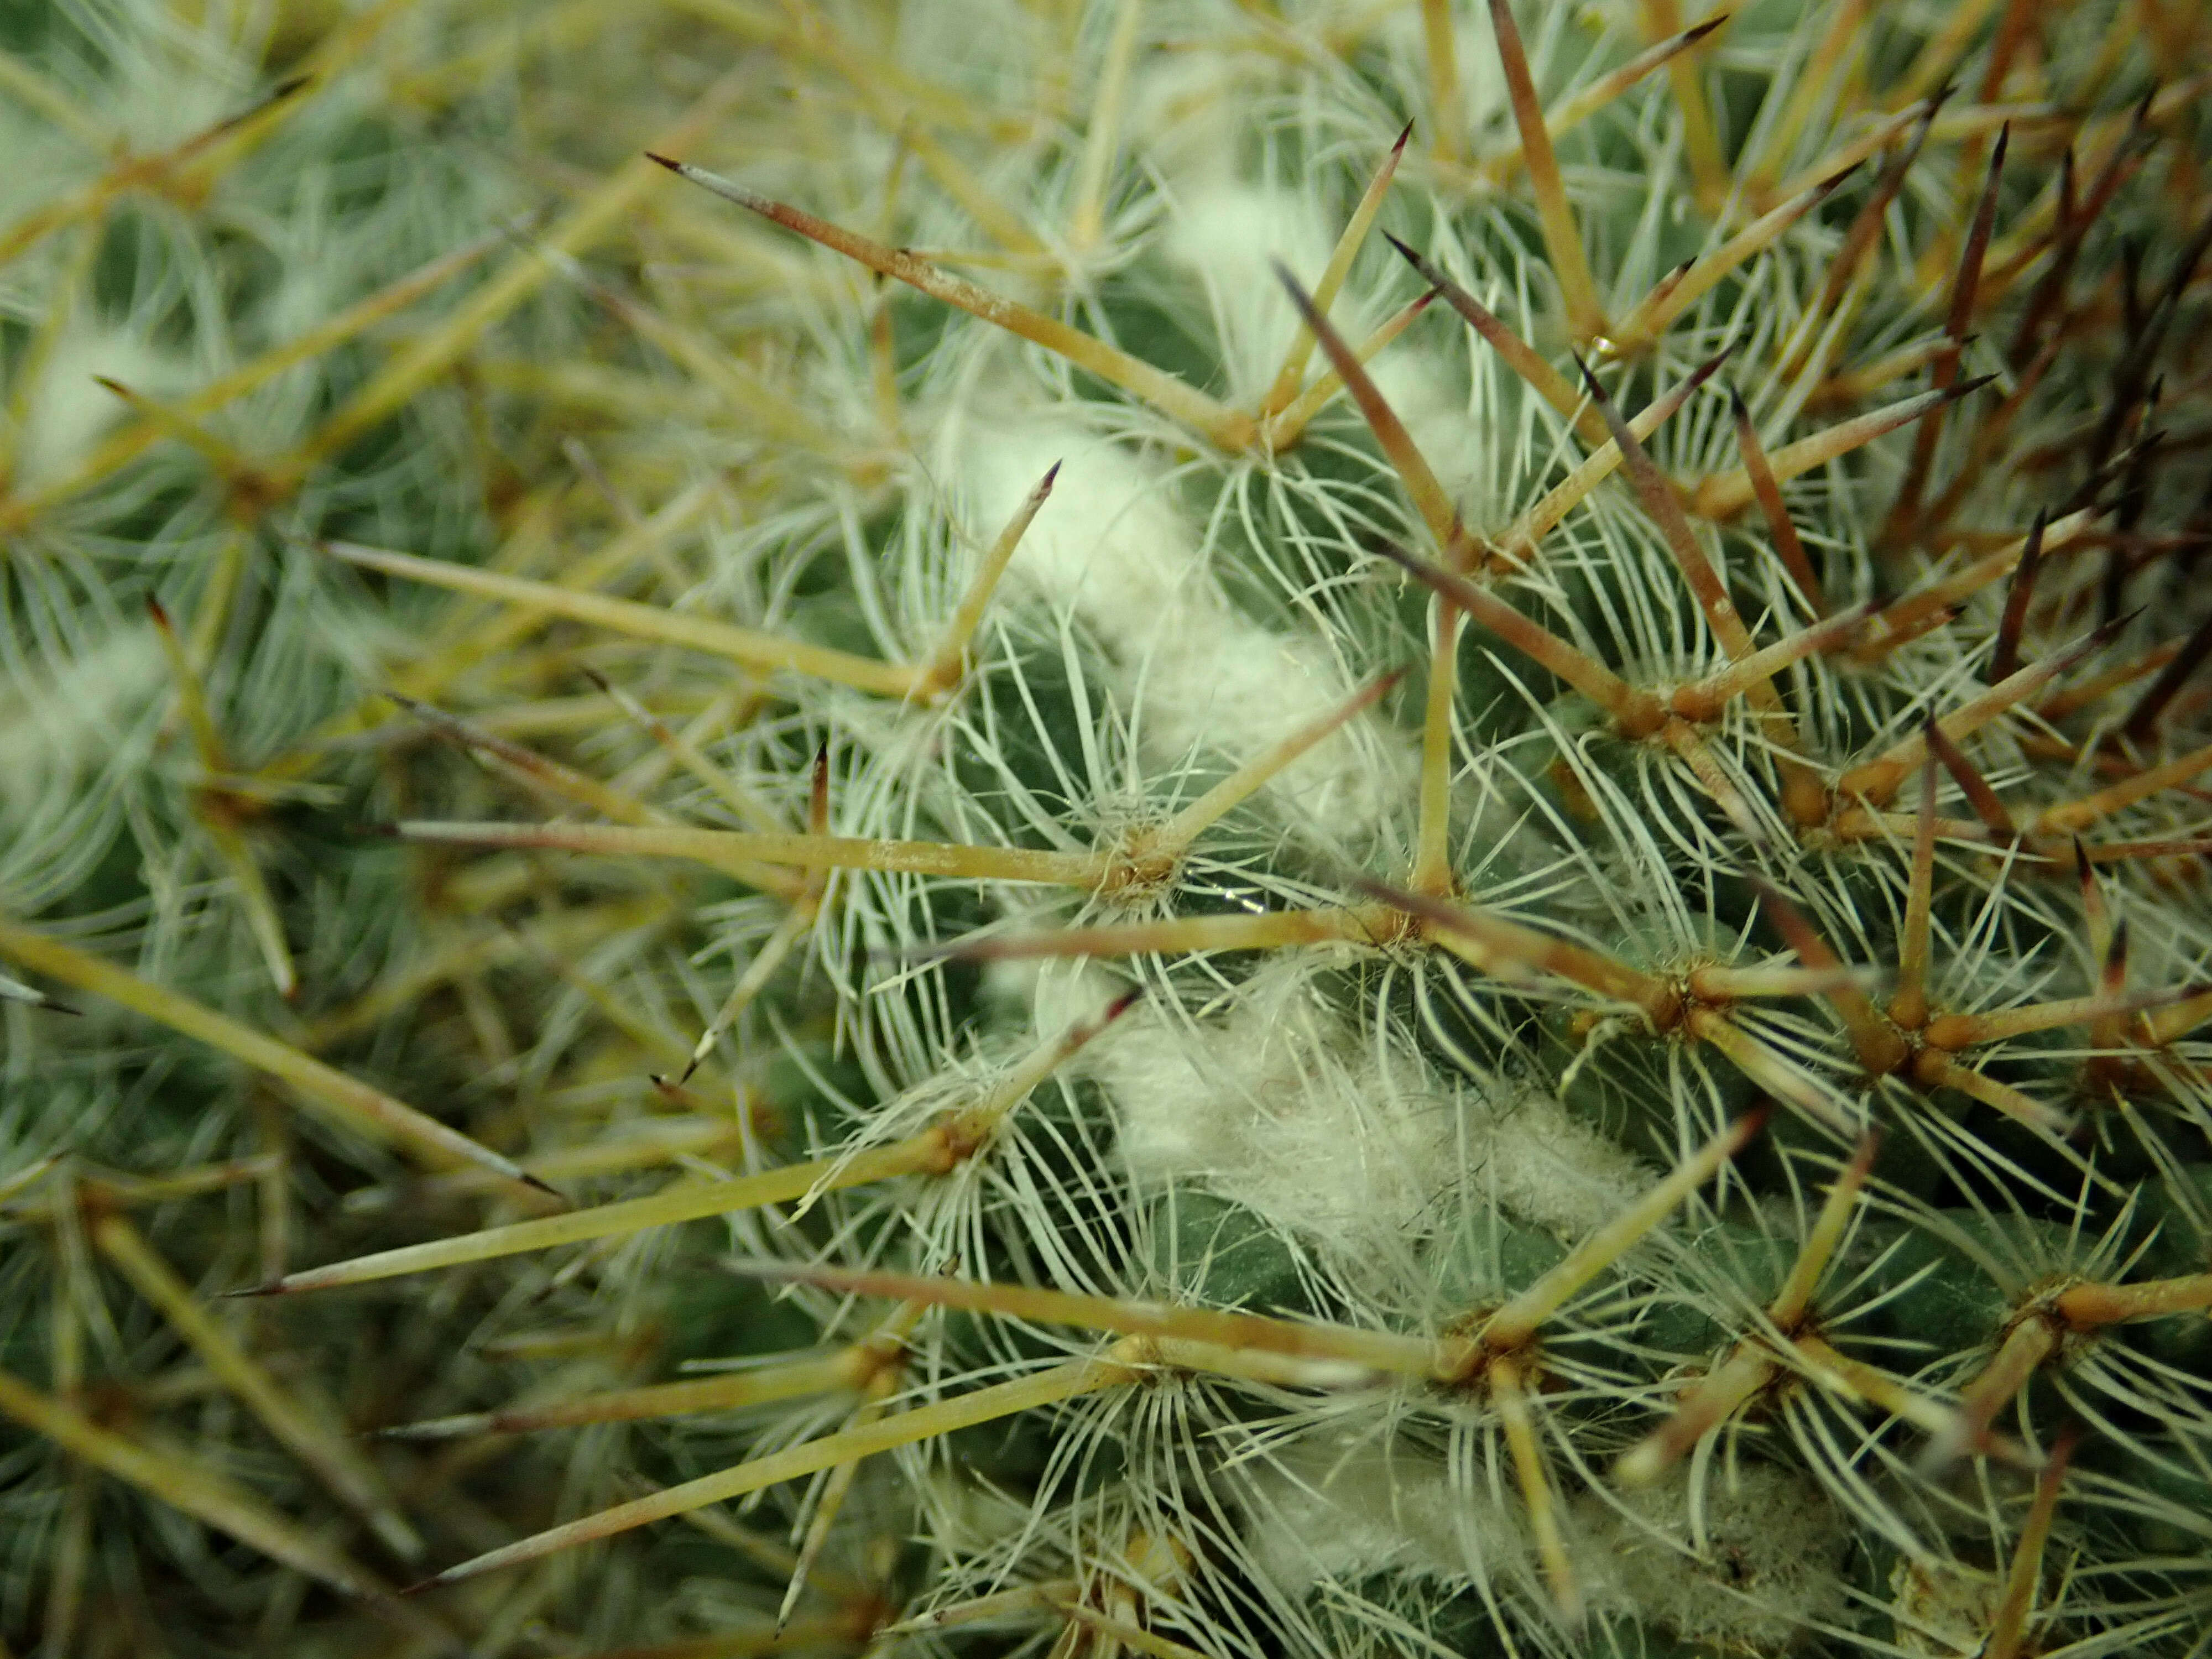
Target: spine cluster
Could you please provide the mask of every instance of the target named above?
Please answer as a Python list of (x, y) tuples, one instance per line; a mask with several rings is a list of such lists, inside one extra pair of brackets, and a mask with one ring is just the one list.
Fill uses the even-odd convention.
[[(2212, 15), (2192, 5), (1749, 7), (1156, 3), (703, 6), (665, 18), (552, 5), (507, 26), (424, 2), (269, 22), (130, 7), (52, 23), (4, 83), (58, 181), (0, 227), (10, 280), (0, 847), (2, 1440), (0, 1631), (46, 1652), (120, 1652), (164, 1628), (191, 1650), (960, 1654), (2192, 1654), (2212, 1630), (2212, 1002), (2203, 441), (2212, 222), (2199, 106)], [(77, 130), (164, 76), (206, 102), (174, 132)]]

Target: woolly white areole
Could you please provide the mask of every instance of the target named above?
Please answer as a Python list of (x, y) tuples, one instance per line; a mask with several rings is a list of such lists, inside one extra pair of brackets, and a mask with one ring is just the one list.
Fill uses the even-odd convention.
[[(962, 481), (966, 521), (988, 526), (1007, 519), (1055, 459), (1062, 465), (1054, 493), (1029, 528), (1009, 572), (1015, 583), (1054, 608), (1071, 611), (1109, 653), (1147, 763), (1163, 770), (1207, 752), (1241, 764), (1340, 705), (1356, 684), (1345, 665), (1318, 641), (1281, 635), (1240, 612), (1212, 574), (1200, 539), (1181, 509), (1175, 478), (1149, 459), (1059, 421), (998, 416), (957, 422), (947, 434), (946, 471)], [(1261, 795), (1308, 844), (1332, 849), (1358, 847), (1410, 809), (1413, 757), (1411, 741), (1370, 712), (1291, 766)]]

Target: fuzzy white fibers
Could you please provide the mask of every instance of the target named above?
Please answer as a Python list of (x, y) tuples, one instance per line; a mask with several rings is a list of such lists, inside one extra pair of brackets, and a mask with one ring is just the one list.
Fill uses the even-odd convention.
[(1656, 1173), (1592, 1127), (1571, 1116), (1558, 1101), (1532, 1090), (1504, 1097), (1482, 1111), (1467, 1113), (1465, 1160), (1483, 1198), (1516, 1219), (1576, 1240), (1613, 1218), (1650, 1186)]
[(15, 476), (21, 486), (37, 486), (64, 477), (82, 461), (107, 431), (131, 411), (123, 398), (94, 379), (102, 376), (158, 400), (181, 392), (193, 383), (195, 370), (187, 361), (157, 349), (135, 332), (114, 327), (85, 326), (65, 331), (46, 361), (28, 398), (16, 453)]
[(107, 764), (131, 732), (143, 730), (151, 705), (170, 689), (167, 665), (151, 627), (137, 623), (123, 625), (72, 659), (50, 667), (0, 678), (0, 824), (21, 820), (43, 800), (66, 795), (80, 787), (82, 778)]
[(1086, 1066), (1115, 1107), (1121, 1158), (1139, 1182), (1196, 1182), (1349, 1265), (1388, 1253), (1447, 1218), (1451, 1194), (1571, 1239), (1594, 1230), (1649, 1186), (1650, 1171), (1540, 1094), (1485, 1097), (1442, 1080), (1422, 1060), (1383, 1036), (1354, 1028), (1314, 986), (1310, 963), (1283, 960), (1258, 970), (1224, 1015), (1200, 1021), (1181, 1010), (1150, 1006), (1133, 1012), (1092, 1046)]
[(1148, 1007), (1133, 1012), (1092, 1047), (1088, 1067), (1115, 1105), (1122, 1158), (1139, 1182), (1193, 1181), (1351, 1261), (1385, 1250), (1421, 1221), (1456, 1164), (1451, 1095), (1432, 1089), (1418, 1059), (1377, 1055), (1316, 992), (1301, 963), (1263, 968), (1245, 987), (1227, 1018), (1200, 1024), (1179, 1009)]
[[(1577, 1584), (1590, 1609), (1669, 1632), (1683, 1642), (1733, 1651), (1776, 1651), (1844, 1607), (1840, 1565), (1850, 1537), (1832, 1507), (1804, 1477), (1765, 1465), (1747, 1464), (1712, 1482), (1706, 1494), (1704, 1539), (1694, 1549), (1682, 1482), (1632, 1496), (1626, 1515), (1596, 1496), (1585, 1496), (1567, 1512), (1566, 1542)], [(1282, 1590), (1303, 1597), (1324, 1581), (1351, 1582), (1383, 1574), (1444, 1583), (1533, 1579), (1533, 1550), (1517, 1505), (1454, 1484), (1442, 1456), (1402, 1441), (1353, 1443), (1318, 1437), (1278, 1453), (1248, 1488), (1249, 1545), (1257, 1568)]]
[(1410, 349), (1404, 342), (1379, 356), (1369, 365), (1370, 377), (1421, 453), (1439, 483), (1469, 522), (1479, 525), (1496, 516), (1498, 505), (1487, 487), (1492, 469), (1489, 450), (1497, 444), (1496, 422), (1483, 421), (1470, 409), (1465, 386), (1453, 384), (1431, 354)]
[(1900, 1558), (1891, 1573), (1893, 1638), (1901, 1652), (1924, 1659), (1954, 1659), (1980, 1651), (2003, 1599), (2004, 1580), (1997, 1575), (1954, 1560), (1922, 1562)]
[(1249, 108), (1244, 69), (1231, 53), (1177, 52), (1157, 55), (1129, 85), (1127, 129), (1133, 149), (1146, 172), (1171, 199), (1232, 181), (1237, 176)]
[(1702, 1537), (1696, 1537), (1686, 1478), (1619, 1497), (1626, 1510), (1591, 1494), (1575, 1505), (1581, 1525), (1574, 1562), (1586, 1595), (1593, 1607), (1612, 1607), (1671, 1631), (1685, 1642), (1759, 1650), (1778, 1649), (1802, 1633), (1808, 1623), (1834, 1618), (1844, 1604), (1841, 1567), (1850, 1535), (1837, 1510), (1808, 1476), (1766, 1464), (1744, 1462), (1713, 1474), (1702, 1495)]
[(896, 62), (935, 83), (970, 90), (980, 96), (1002, 100), (1019, 96), (1032, 78), (1053, 66), (1050, 60), (1066, 47), (1058, 31), (1030, 8), (1006, 0), (910, 0), (893, 9)]
[[(1230, 402), (1250, 407), (1272, 383), (1296, 329), (1296, 313), (1273, 268), (1278, 259), (1309, 288), (1319, 279), (1341, 227), (1325, 224), (1312, 194), (1236, 179), (1209, 183), (1177, 202), (1162, 246), (1169, 259), (1204, 288), (1213, 315)], [(1435, 355), (1402, 343), (1369, 364), (1369, 373), (1444, 488), (1463, 509), (1474, 483), (1486, 475), (1486, 444), (1494, 441), (1469, 411), (1464, 382), (1440, 372)], [(1349, 341), (1364, 340), (1389, 307), (1363, 295), (1355, 281), (1340, 291), (1328, 313), (1334, 327)], [(1419, 291), (1409, 270), (1401, 268), (1400, 300)], [(1317, 349), (1307, 364), (1310, 380), (1327, 365)]]
[[(1081, 958), (1012, 958), (986, 963), (980, 987), (983, 1000), (1005, 1013), (1019, 1013), (1040, 1039), (1052, 1037), (1097, 1016), (1099, 1010), (1126, 988), (1126, 982), (1095, 963)], [(1042, 911), (1033, 925), (1040, 928), (1058, 925), (1051, 911)], [(1012, 904), (1008, 913), (1018, 920), (1023, 913)]]
[(1449, 1583), (1497, 1575), (1504, 1565), (1524, 1565), (1530, 1552), (1516, 1513), (1454, 1490), (1444, 1461), (1434, 1452), (1401, 1441), (1338, 1445), (1330, 1437), (1317, 1437), (1274, 1455), (1251, 1483), (1246, 1506), (1251, 1524), (1247, 1543), (1259, 1571), (1285, 1593), (1303, 1596), (1323, 1581), (1354, 1582), (1383, 1573)]
[[(1279, 260), (1309, 288), (1317, 281), (1328, 259), (1336, 230), (1324, 226), (1311, 192), (1224, 179), (1205, 185), (1177, 201), (1161, 247), (1168, 260), (1205, 289), (1214, 318), (1229, 401), (1249, 407), (1272, 383), (1297, 329), (1297, 314), (1273, 267)], [(1346, 294), (1332, 307), (1331, 319), (1340, 331), (1356, 340), (1369, 329), (1357, 301)]]
[(143, 764), (171, 680), (150, 626), (125, 624), (75, 658), (58, 665), (0, 671), (0, 905), (36, 911), (82, 880), (109, 845), (119, 809), (122, 781)]
[[(1070, 610), (1109, 653), (1147, 765), (1168, 771), (1208, 750), (1236, 764), (1256, 757), (1342, 703), (1355, 688), (1343, 665), (1319, 643), (1272, 631), (1237, 610), (1210, 573), (1199, 539), (1179, 507), (1173, 481), (1147, 459), (1042, 412), (957, 422), (949, 432), (948, 475), (959, 479), (966, 522), (993, 528), (1006, 522), (1053, 463), (1061, 463), (1054, 491), (1024, 535), (1010, 571), (1012, 580), (1055, 609)], [(1330, 736), (1273, 781), (1264, 796), (1309, 845), (1358, 847), (1401, 814), (1410, 799), (1415, 759), (1412, 741), (1370, 712)]]

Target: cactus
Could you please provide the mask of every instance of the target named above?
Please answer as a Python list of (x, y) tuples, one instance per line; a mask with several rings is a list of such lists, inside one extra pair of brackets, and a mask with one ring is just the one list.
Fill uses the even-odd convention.
[[(13, 653), (14, 696), (50, 719), (0, 855), (15, 1314), (0, 1380), (19, 1470), (0, 1629), (94, 1652), (161, 1626), (219, 1650), (358, 1651), (367, 1642), (678, 1655), (912, 1645), (1192, 1655), (2193, 1652), (2212, 1626), (2212, 1150), (2206, 1135), (2202, 666), (2212, 627), (2188, 580), (2207, 512), (2192, 454), (2209, 245), (2193, 77), (2212, 19), (2196, 8), (1758, 7), (1686, 28), (1674, 7), (714, 6), (712, 50), (579, 4), (501, 25), (425, 9), (373, 51), (378, 16), (224, 47), (233, 82), (314, 52), (284, 172), (338, 187), (372, 66), (392, 106), (489, 123), (503, 94), (555, 160), (466, 166), (434, 263), (409, 213), (458, 147), (421, 138), (329, 217), (378, 262), (295, 306), (341, 320), (463, 288), (378, 370), (330, 366), (266, 427), (209, 428), (214, 395), (118, 383), (135, 450), (46, 416), (15, 445)], [(276, 340), (252, 283), (195, 285), (267, 158), (227, 155), (188, 191), (167, 162), (177, 271), (141, 251), (128, 313), (147, 341)], [(40, 269), (46, 324), (11, 369), (19, 409), (49, 394), (81, 271)], [(562, 198), (506, 252), (481, 233), (538, 189)], [(70, 198), (92, 225), (126, 185), (127, 157)]]

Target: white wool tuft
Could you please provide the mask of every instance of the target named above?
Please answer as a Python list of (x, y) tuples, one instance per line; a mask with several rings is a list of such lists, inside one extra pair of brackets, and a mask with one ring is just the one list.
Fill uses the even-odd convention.
[[(1683, 1643), (1733, 1651), (1778, 1651), (1814, 1623), (1835, 1618), (1844, 1603), (1840, 1569), (1850, 1536), (1832, 1505), (1805, 1476), (1751, 1462), (1713, 1480), (1706, 1492), (1703, 1547), (1692, 1550), (1686, 1489), (1680, 1481), (1629, 1498), (1627, 1514), (1592, 1495), (1573, 1504), (1565, 1535), (1576, 1582), (1589, 1607), (1669, 1632)], [(1255, 1565), (1284, 1592), (1304, 1596), (1328, 1581), (1340, 1583), (1386, 1574), (1450, 1583), (1531, 1577), (1532, 1552), (1518, 1507), (1455, 1486), (1438, 1455), (1399, 1440), (1376, 1443), (1317, 1436), (1279, 1453), (1250, 1483), (1251, 1546)]]
[[(1066, 960), (1048, 958), (1012, 958), (986, 963), (979, 991), (984, 1001), (1009, 1017), (1019, 1019), (1040, 1038), (1053, 1038), (1098, 1015), (1100, 1010), (1125, 988), (1127, 984), (1096, 963), (1082, 959)], [(1054, 924), (1041, 919), (1039, 927)]]
[(1923, 1562), (1900, 1557), (1889, 1575), (1893, 1638), (1900, 1651), (1920, 1659), (1951, 1659), (1978, 1652), (2003, 1600), (2004, 1579), (1997, 1574), (1956, 1560), (1937, 1559)]
[[(1147, 763), (1164, 770), (1209, 749), (1234, 763), (1255, 757), (1342, 703), (1355, 688), (1334, 658), (1315, 643), (1272, 632), (1233, 607), (1212, 576), (1167, 478), (1158, 467), (1097, 436), (1046, 419), (970, 423), (952, 436), (951, 471), (963, 481), (969, 523), (995, 527), (1008, 520), (1051, 465), (1062, 463), (1053, 495), (1027, 531), (1011, 569), (1013, 579), (1056, 608), (1070, 609), (1099, 639), (1119, 668)], [(1415, 763), (1411, 740), (1369, 713), (1327, 738), (1274, 781), (1264, 795), (1307, 842), (1326, 848), (1369, 839), (1408, 801)]]
[(1486, 1195), (1512, 1217), (1572, 1238), (1587, 1234), (1614, 1217), (1650, 1186), (1656, 1173), (1591, 1127), (1572, 1117), (1556, 1100), (1532, 1091), (1484, 1116), (1470, 1115), (1468, 1160)]
[[(1480, 155), (1513, 141), (1509, 92), (1499, 58), (1493, 27), (1481, 6), (1462, 9), (1452, 27), (1454, 60), (1461, 115), (1462, 153)], [(1430, 58), (1423, 6), (1395, 7), (1376, 31), (1376, 44), (1421, 81), (1425, 81)], [(1543, 82), (1545, 64), (1540, 38), (1530, 13), (1523, 13), (1524, 46), (1530, 51), (1540, 85)], [(1344, 0), (1335, 9), (1351, 11), (1351, 0)]]
[(1680, 1476), (1663, 1486), (1622, 1495), (1627, 1514), (1592, 1494), (1575, 1505), (1583, 1528), (1575, 1552), (1577, 1574), (1593, 1607), (1610, 1606), (1671, 1631), (1684, 1642), (1763, 1650), (1778, 1648), (1802, 1633), (1808, 1623), (1835, 1618), (1844, 1604), (1840, 1569), (1850, 1536), (1837, 1510), (1809, 1477), (1767, 1464), (1743, 1462), (1714, 1474), (1703, 1494), (1703, 1540), (1693, 1547), (1687, 1482)]
[[(1278, 259), (1309, 289), (1319, 280), (1334, 243), (1313, 198), (1279, 188), (1223, 181), (1183, 198), (1162, 245), (1165, 256), (1203, 285), (1219, 325), (1218, 349), (1227, 376), (1227, 400), (1248, 407), (1271, 385), (1297, 329), (1297, 313), (1273, 266)], [(1352, 296), (1345, 294), (1332, 308), (1331, 321), (1350, 339), (1362, 338), (1369, 329)]]
[(111, 428), (131, 412), (125, 400), (94, 380), (102, 376), (158, 400), (182, 392), (194, 381), (191, 364), (157, 349), (136, 334), (120, 329), (82, 327), (65, 331), (44, 364), (28, 400), (16, 460), (16, 478), (21, 484), (33, 486), (53, 481), (73, 471)]
[(0, 791), (0, 823), (29, 811), (40, 800), (78, 787), (83, 777), (107, 764), (129, 732), (145, 726), (149, 708), (169, 692), (171, 683), (166, 659), (149, 625), (123, 625), (77, 657), (46, 672), (0, 682), (0, 776), (9, 786)]
[[(1414, 336), (1378, 356), (1369, 366), (1370, 378), (1398, 417), (1455, 506), (1472, 522), (1480, 523), (1490, 515), (1495, 503), (1474, 497), (1491, 476), (1489, 450), (1498, 440), (1470, 410), (1465, 393), (1452, 387), (1435, 359), (1419, 351)], [(1437, 326), (1425, 318), (1416, 328)]]
[(1376, 1050), (1313, 989), (1309, 963), (1278, 962), (1259, 970), (1227, 1016), (1202, 1022), (1174, 1007), (1144, 1006), (1092, 1045), (1087, 1067), (1115, 1104), (1121, 1158), (1139, 1182), (1194, 1182), (1350, 1261), (1360, 1261), (1438, 1223), (1446, 1212), (1437, 1200), (1464, 1183), (1513, 1218), (1572, 1239), (1594, 1231), (1649, 1188), (1654, 1172), (1547, 1097), (1533, 1093), (1485, 1100), (1436, 1086), (1434, 1074), (1414, 1056)]
[(1180, 1009), (1139, 1009), (1092, 1046), (1088, 1067), (1115, 1105), (1121, 1157), (1139, 1182), (1195, 1181), (1275, 1224), (1356, 1261), (1389, 1245), (1417, 1225), (1456, 1167), (1450, 1097), (1409, 1092), (1388, 1073), (1409, 1079), (1424, 1074), (1411, 1065), (1386, 1069), (1312, 989), (1308, 972), (1296, 963), (1261, 969), (1224, 1021), (1199, 1024)]
[(1128, 87), (1127, 130), (1133, 150), (1146, 170), (1171, 194), (1182, 194), (1233, 181), (1239, 164), (1240, 77), (1246, 72), (1228, 55), (1207, 52), (1174, 52), (1152, 55)]
[(1277, 1456), (1253, 1481), (1249, 1504), (1254, 1522), (1249, 1542), (1260, 1573), (1288, 1594), (1303, 1595), (1324, 1582), (1353, 1582), (1386, 1573), (1453, 1582), (1498, 1574), (1504, 1564), (1523, 1564), (1529, 1551), (1516, 1517), (1510, 1510), (1453, 1492), (1446, 1466), (1435, 1453), (1396, 1441), (1380, 1445), (1340, 1446), (1321, 1437)]

